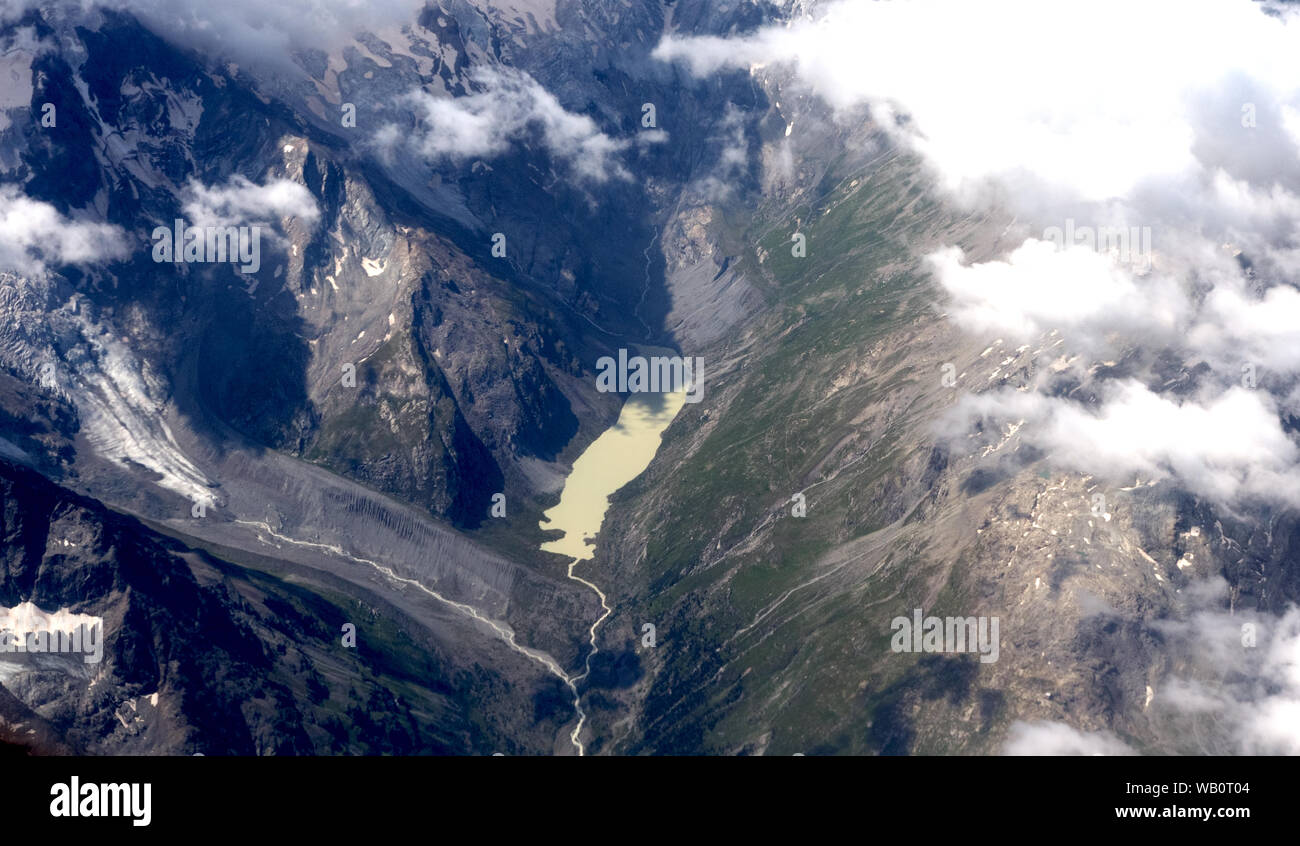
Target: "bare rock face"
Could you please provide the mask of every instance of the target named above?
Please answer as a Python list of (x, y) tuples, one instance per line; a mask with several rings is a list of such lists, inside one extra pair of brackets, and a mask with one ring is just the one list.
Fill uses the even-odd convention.
[[(104, 616), (108, 653), (93, 678), (30, 667), (8, 680), (7, 721), (30, 729), (44, 751), (573, 751), (562, 726), (575, 717), (564, 681), (581, 667), (599, 600), (538, 549), (537, 521), (581, 448), (617, 417), (619, 399), (594, 390), (593, 362), (619, 345), (672, 343), (657, 220), (683, 165), (708, 145), (708, 129), (691, 118), (714, 111), (724, 91), (677, 99), (676, 146), (635, 139), (644, 102), (667, 103), (674, 81), (656, 73), (631, 86), (666, 19), (663, 8), (513, 10), (460, 3), (330, 52), (303, 50), (289, 70), (214, 59), (158, 34), (156, 21), (106, 9), (54, 5), (3, 21), (7, 65), (23, 85), (0, 127), (0, 170), (16, 201), (62, 221), (98, 249), (101, 261), (61, 261), (58, 254), (0, 273), (0, 460), (34, 489), (11, 491), (9, 604), (56, 603)], [(621, 161), (576, 179), (589, 164), (524, 132), (505, 149), (473, 162), (374, 146), (384, 127), (412, 136), (412, 92), (471, 93), (491, 70), (525, 73), (594, 123), (653, 178), (636, 179)], [(258, 228), (256, 260), (181, 259), (183, 238), (160, 258), (157, 232), (179, 222)], [(388, 670), (360, 671), (335, 653), (338, 601), (381, 627)], [(43, 546), (58, 507), (85, 524), (47, 564)], [(583, 27), (556, 27), (556, 18), (576, 14), (640, 56), (592, 43)], [(724, 31), (736, 22), (703, 6), (687, 10), (700, 27)], [(97, 504), (96, 499), (184, 539), (176, 543)], [(275, 624), (291, 605), (301, 632)], [(41, 125), (43, 103), (56, 108), (57, 124)], [(338, 120), (345, 101), (356, 109), (352, 123)], [(307, 594), (274, 581), (292, 574)], [(33, 469), (65, 487), (38, 484)], [(489, 523), (495, 501), (508, 517)], [(462, 534), (479, 529), (490, 547)], [(429, 650), (414, 657), (405, 638)]]
[(477, 662), (502, 662), (479, 652), (473, 632), (459, 631), (469, 644), (440, 643), (400, 611), (371, 596), (337, 605), (264, 573), (232, 565), (152, 531), (136, 521), (55, 486), (31, 471), (6, 464), (0, 467), (0, 532), (6, 540), (0, 564), (0, 607), (29, 602), (46, 611), (66, 610), (103, 619), (102, 655), (91, 664), (82, 655), (0, 655), (0, 739), (41, 753), (120, 754), (441, 754), (543, 749), (568, 716), (561, 699), (552, 706), (558, 712), (539, 719), (530, 706), (523, 724), (514, 702)]

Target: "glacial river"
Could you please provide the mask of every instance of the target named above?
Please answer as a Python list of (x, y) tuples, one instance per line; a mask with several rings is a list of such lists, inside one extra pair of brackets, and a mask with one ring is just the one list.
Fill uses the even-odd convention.
[(599, 436), (576, 460), (562, 490), (560, 501), (545, 513), (540, 526), (547, 530), (560, 529), (564, 535), (541, 545), (541, 550), (562, 554), (571, 559), (567, 569), (567, 577), (590, 588), (599, 598), (603, 612), (589, 627), (589, 650), (581, 674), (574, 676), (559, 674), (574, 695), (573, 705), (578, 719), (570, 734), (570, 741), (580, 757), (586, 753), (581, 737), (587, 716), (583, 707), (578, 684), (590, 674), (593, 658), (598, 653), (597, 634), (599, 627), (612, 612), (605, 594), (598, 585), (573, 573), (578, 564), (593, 557), (595, 539), (609, 505), (609, 497), (644, 471), (658, 450), (664, 432), (685, 402), (685, 392), (672, 393), (632, 394), (625, 403), (615, 424)]

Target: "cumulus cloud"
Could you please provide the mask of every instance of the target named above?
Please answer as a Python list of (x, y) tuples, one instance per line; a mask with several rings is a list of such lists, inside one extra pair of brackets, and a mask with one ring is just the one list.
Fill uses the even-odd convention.
[[(982, 393), (964, 398), (941, 428), (956, 421), (1022, 425), (1021, 438), (1045, 451), (1054, 464), (1109, 478), (1167, 479), (1230, 510), (1249, 503), (1300, 507), (1298, 450), (1282, 419), (1300, 409), (1300, 292), (1284, 281), (1262, 290), (1237, 267), (1222, 267), (1223, 250), (1143, 273), (1104, 254), (1081, 248), (1063, 249), (1032, 238), (1003, 259), (969, 264), (957, 247), (928, 255), (927, 264), (949, 299), (951, 318), (969, 332), (1030, 342), (1059, 333), (1060, 357), (1019, 390)], [(1161, 395), (1164, 379), (1153, 376), (1151, 363), (1158, 354), (1172, 354), (1185, 372), (1207, 364), (1210, 370), (1187, 383), (1196, 389), (1175, 397)], [(1055, 395), (1057, 370), (1066, 370), (1071, 385), (1088, 388), (1076, 400)], [(1124, 358), (1124, 376), (1099, 375), (1089, 361)], [(1269, 379), (1281, 391), (1275, 396), (1255, 379)], [(946, 433), (955, 437), (961, 430), (949, 426)], [(1146, 385), (1132, 378), (1145, 372)]]
[[(578, 175), (599, 182), (615, 177), (625, 179), (631, 177), (617, 157), (634, 142), (605, 135), (590, 117), (565, 110), (556, 97), (525, 72), (510, 68), (481, 67), (474, 71), (472, 79), (479, 90), (459, 97), (440, 97), (418, 89), (406, 95), (403, 101), (411, 106), (419, 122), (413, 133), (390, 123), (379, 131), (375, 139), (382, 152), (400, 144), (427, 158), (461, 160), (502, 155), (513, 145), (535, 136), (552, 158), (566, 162)], [(639, 141), (651, 143), (663, 140), (663, 132), (643, 133)]]
[(1190, 329), (1189, 341), (1193, 347), (1208, 352), (1217, 351), (1221, 357), (1236, 356), (1243, 361), (1257, 363), (1261, 366), (1277, 372), (1295, 372), (1300, 370), (1300, 291), (1285, 285), (1271, 288), (1258, 298), (1237, 288), (1220, 286), (1207, 294), (1206, 311), (1209, 319)]
[(1045, 721), (1027, 722), (1017, 721), (1010, 727), (1003, 751), (1005, 755), (1020, 756), (1117, 756), (1134, 754), (1133, 750), (1109, 732), (1086, 732), (1061, 723), (1054, 723)]
[(1101, 401), (1095, 406), (1064, 398), (1012, 390), (969, 395), (959, 402), (952, 415), (964, 424), (974, 421), (1011, 421), (1023, 426), (1023, 439), (1048, 452), (1056, 463), (1067, 468), (1113, 478), (1174, 479), (1193, 492), (1227, 507), (1244, 500), (1300, 507), (1300, 450), (1284, 431), (1274, 399), (1265, 392), (1236, 387), (1208, 398), (1171, 399), (1156, 393), (1138, 381), (1126, 380), (1103, 383)]
[(1161, 275), (1139, 281), (1131, 268), (1108, 254), (1079, 247), (1062, 249), (1052, 242), (1029, 238), (1004, 260), (967, 264), (960, 248), (950, 247), (927, 256), (929, 267), (951, 298), (954, 318), (971, 331), (1027, 339), (1052, 329), (1072, 329), (1092, 336), (1130, 328), (1155, 329), (1166, 335), (1183, 323), (1190, 305), (1177, 285)]
[[(1151, 698), (1144, 717), (1152, 723), (1153, 751), (1176, 754), (1300, 755), (1300, 609), (1292, 607), (1279, 617), (1229, 607), (1229, 584), (1219, 575), (1192, 583), (1183, 592), (1183, 606), (1178, 616), (1149, 624), (1159, 635), (1172, 666), (1151, 682)], [(1016, 722), (1010, 729), (1002, 751), (1010, 755), (1103, 754), (1133, 754), (1129, 748), (1108, 732), (1088, 733), (1058, 722)]]
[(1159, 621), (1155, 625), (1176, 660), (1177, 670), (1158, 682), (1152, 703), (1156, 718), (1194, 724), (1196, 731), (1180, 733), (1194, 735), (1205, 748), (1194, 750), (1215, 753), (1300, 755), (1300, 609), (1291, 606), (1280, 618), (1252, 612), (1228, 611), (1229, 585), (1217, 575), (1187, 588), (1190, 613), (1180, 619)]
[[(729, 68), (776, 74), (820, 97), (842, 119), (852, 119), (866, 105), (883, 133), (920, 154), (954, 203), (1014, 214), (1020, 246), (988, 261), (970, 262), (956, 246), (936, 250), (923, 261), (945, 295), (950, 318), (974, 335), (1033, 343), (1050, 333), (1060, 336), (1041, 347), (1064, 355), (1080, 399), (1063, 399), (1045, 360), (1023, 391), (968, 398), (956, 411), (957, 419), (1024, 423), (1021, 436), (1049, 451), (1052, 460), (1088, 472), (1165, 477), (1225, 505), (1248, 499), (1297, 506), (1296, 449), (1281, 419), (1300, 410), (1300, 124), (1300, 19), (1294, 11), (1245, 0), (1099, 0), (1085, 8), (1026, 0), (888, 0), (831, 3), (816, 14), (735, 37), (665, 37), (654, 54), (702, 76)], [(1150, 252), (1141, 263), (1119, 259), (1093, 243), (1054, 243), (1046, 234), (1075, 222), (1088, 231), (1149, 231)], [(1178, 361), (1199, 375), (1189, 382), (1152, 374), (1157, 359)], [(1261, 392), (1252, 394), (1240, 387), (1243, 366), (1259, 369)], [(1090, 362), (1122, 359), (1128, 369), (1118, 374)], [(1160, 394), (1172, 381), (1184, 392), (1174, 399)]]
[[(1227, 102), (1232, 110), (1220, 117), (1239, 131), (1242, 103), (1257, 102), (1256, 119), (1265, 121), (1300, 103), (1300, 53), (1295, 50), (1296, 34), (1283, 18), (1264, 15), (1252, 0), (1098, 0), (1085, 8), (1026, 0), (906, 0), (842, 2), (829, 6), (821, 16), (765, 28), (742, 38), (668, 36), (656, 49), (658, 59), (682, 62), (699, 76), (725, 68), (786, 67), (838, 111), (869, 104), (881, 124), (923, 153), (952, 187), (970, 180), (1028, 175), (1088, 200), (1122, 196), (1153, 177), (1182, 173), (1196, 162), (1209, 104)], [(1276, 139), (1294, 153), (1296, 140), (1289, 126)], [(1231, 128), (1210, 116), (1210, 128), (1221, 133)], [(1241, 149), (1214, 150), (1235, 161)]]
[(75, 220), (62, 215), (51, 205), (25, 196), (17, 185), (0, 185), (0, 268), (28, 275), (40, 275), (49, 267), (123, 259), (129, 251), (125, 234), (118, 226), (98, 222)]
[(275, 218), (296, 217), (311, 225), (318, 219), (320, 213), (313, 197), (305, 187), (288, 179), (273, 180), (260, 186), (241, 176), (235, 175), (225, 185), (208, 187), (196, 181), (189, 182), (184, 189), (183, 206), (187, 219), (191, 224), (201, 226), (230, 226), (265, 222)]
[(1271, 754), (1300, 755), (1300, 612), (1292, 610), (1280, 620), (1279, 627), (1262, 659), (1262, 669), (1255, 675), (1251, 693), (1226, 696), (1230, 708), (1241, 709), (1234, 715), (1245, 752), (1249, 754)]

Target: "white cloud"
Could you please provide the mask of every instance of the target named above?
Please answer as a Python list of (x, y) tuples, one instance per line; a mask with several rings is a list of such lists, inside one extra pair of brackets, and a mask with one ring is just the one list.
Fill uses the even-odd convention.
[(0, 268), (28, 275), (40, 275), (50, 266), (91, 263), (125, 258), (129, 251), (125, 234), (119, 227), (109, 224), (71, 219), (61, 214), (51, 205), (25, 196), (17, 185), (0, 185)]
[(1094, 335), (1140, 327), (1144, 331), (1158, 330), (1166, 336), (1184, 320), (1189, 307), (1185, 297), (1173, 282), (1160, 275), (1137, 281), (1131, 268), (1106, 254), (1080, 247), (1060, 249), (1053, 243), (1030, 238), (1004, 260), (966, 264), (960, 248), (950, 247), (926, 257), (933, 274), (950, 296), (955, 320), (973, 332), (1029, 338), (1052, 329), (1073, 330)]
[[(1151, 681), (1152, 697), (1144, 715), (1154, 725), (1155, 751), (1176, 754), (1300, 755), (1300, 609), (1292, 607), (1280, 617), (1254, 612), (1228, 609), (1229, 586), (1221, 576), (1214, 576), (1187, 586), (1183, 593), (1185, 604), (1180, 617), (1153, 622), (1174, 670), (1164, 672)], [(1098, 754), (1134, 754), (1109, 732), (1086, 733), (1060, 723), (1044, 722), (1012, 724), (1003, 751), (1012, 755)]]
[(1176, 478), (1189, 490), (1226, 507), (1243, 500), (1300, 507), (1300, 450), (1281, 427), (1275, 402), (1266, 392), (1235, 387), (1212, 397), (1179, 401), (1161, 396), (1136, 381), (1104, 382), (1100, 404), (1095, 409), (1072, 400), (1019, 391), (1004, 391), (966, 396), (952, 413), (959, 421), (986, 420), (1024, 422), (1023, 439), (1049, 452), (1054, 462), (1071, 469), (1116, 479), (1138, 475), (1150, 480)]
[(1275, 373), (1291, 374), (1300, 372), (1300, 291), (1288, 286), (1272, 287), (1259, 296), (1237, 287), (1221, 285), (1207, 293), (1205, 305), (1205, 319), (1190, 330), (1188, 340), (1192, 347), (1214, 357), (1248, 363)]
[(1249, 612), (1224, 610), (1230, 590), (1226, 580), (1216, 576), (1188, 589), (1193, 610), (1185, 619), (1162, 621), (1155, 625), (1178, 660), (1179, 671), (1161, 680), (1152, 701), (1158, 717), (1199, 718), (1197, 736), (1216, 745), (1202, 751), (1221, 753), (1225, 750), (1239, 754), (1300, 755), (1300, 609), (1292, 607), (1279, 617)]
[[(412, 106), (420, 123), (413, 133), (391, 124), (382, 128), (375, 139), (382, 152), (402, 143), (426, 158), (460, 160), (501, 155), (514, 144), (527, 140), (534, 131), (551, 157), (566, 162), (579, 176), (600, 182), (612, 177), (631, 178), (617, 157), (633, 143), (605, 135), (590, 117), (567, 111), (556, 98), (529, 75), (516, 69), (483, 67), (474, 71), (473, 80), (480, 90), (455, 98), (436, 96), (417, 89), (403, 99)], [(653, 144), (664, 139), (663, 132), (645, 133), (637, 140)]]
[[(1022, 244), (1005, 256), (970, 264), (956, 246), (933, 251), (924, 262), (946, 295), (952, 320), (973, 334), (1031, 342), (1054, 329), (1065, 343), (1050, 354), (1082, 354), (1069, 375), (1099, 400), (1092, 405), (1035, 393), (1055, 385), (1044, 360), (1026, 392), (967, 398), (956, 414), (1027, 422), (1021, 436), (1049, 451), (1052, 460), (1090, 473), (1167, 477), (1223, 505), (1241, 498), (1298, 506), (1296, 448), (1281, 424), (1279, 409), (1300, 410), (1300, 390), (1280, 401), (1238, 388), (1244, 363), (1259, 367), (1261, 386), (1292, 386), (1300, 373), (1300, 167), (1300, 18), (1286, 10), (1270, 16), (1253, 0), (1098, 0), (1084, 7), (1033, 0), (884, 0), (834, 3), (810, 17), (733, 38), (666, 37), (655, 52), (660, 60), (682, 62), (699, 76), (730, 68), (782, 74), (820, 97), (844, 120), (866, 105), (883, 131), (921, 155), (956, 202), (1015, 214)], [(1044, 234), (1071, 219), (1086, 227), (1146, 227), (1152, 236), (1149, 268), (1078, 246), (1057, 249)], [(1167, 353), (1191, 370), (1201, 361), (1210, 365), (1194, 396), (1169, 399), (1152, 389), (1090, 370), (1092, 360), (1126, 359), (1139, 371)], [(1241, 253), (1256, 273), (1245, 274), (1234, 256)]]
[(1015, 756), (1118, 756), (1135, 754), (1132, 750), (1110, 732), (1085, 732), (1064, 724), (1044, 721), (1028, 722), (1017, 721), (1011, 725), (1003, 750), (1004, 754)]
[(243, 177), (235, 174), (225, 186), (207, 187), (196, 181), (188, 182), (184, 192), (184, 212), (189, 223), (200, 226), (227, 226), (251, 223), (264, 223), (271, 218), (297, 217), (309, 224), (318, 220), (320, 212), (313, 197), (304, 186), (287, 179), (272, 180), (262, 187)]
[[(837, 110), (870, 104), (879, 122), (919, 150), (935, 165), (949, 186), (994, 177), (1014, 180), (1026, 175), (1087, 200), (1126, 195), (1149, 178), (1182, 174), (1194, 165), (1205, 120), (1204, 104), (1218, 98), (1231, 105), (1211, 130), (1242, 133), (1240, 105), (1255, 99), (1265, 122), (1280, 111), (1273, 104), (1295, 107), (1300, 101), (1300, 55), (1295, 28), (1262, 13), (1252, 0), (1096, 0), (1085, 7), (1028, 0), (890, 0), (886, 2), (842, 2), (828, 6), (823, 16), (765, 28), (743, 38), (667, 37), (655, 51), (658, 59), (682, 61), (700, 76), (728, 67), (784, 66)], [(913, 118), (904, 129), (894, 124), (899, 113)]]

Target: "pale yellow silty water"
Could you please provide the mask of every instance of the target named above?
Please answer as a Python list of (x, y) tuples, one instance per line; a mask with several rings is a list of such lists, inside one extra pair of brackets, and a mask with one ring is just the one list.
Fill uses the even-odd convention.
[(626, 401), (614, 426), (602, 433), (577, 459), (563, 489), (559, 503), (545, 512), (541, 528), (548, 530), (560, 529), (565, 533), (563, 537), (542, 544), (540, 549), (580, 560), (593, 558), (594, 546), (584, 542), (597, 534), (609, 505), (609, 497), (644, 471), (657, 452), (663, 433), (684, 404), (685, 392), (650, 395), (633, 394)]

